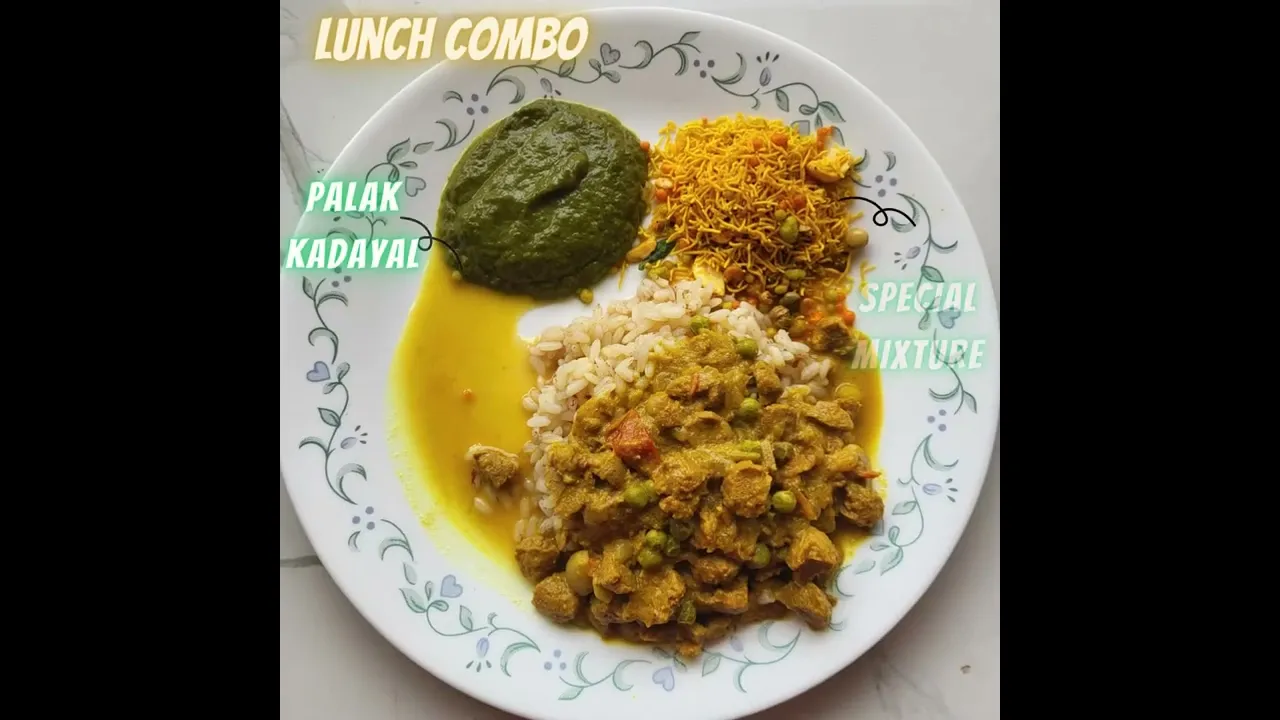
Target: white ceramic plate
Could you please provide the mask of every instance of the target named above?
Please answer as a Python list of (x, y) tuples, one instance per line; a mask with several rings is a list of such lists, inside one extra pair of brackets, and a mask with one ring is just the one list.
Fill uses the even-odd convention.
[[(439, 678), (491, 705), (533, 718), (730, 718), (756, 712), (803, 692), (851, 663), (894, 626), (931, 584), (964, 529), (982, 486), (998, 421), (998, 322), (983, 257), (964, 209), (937, 165), (916, 137), (879, 99), (839, 68), (795, 43), (758, 28), (707, 14), (656, 8), (591, 11), (589, 48), (570, 65), (553, 58), (536, 67), (446, 62), (424, 74), (379, 110), (334, 163), (329, 178), (393, 177), (406, 183), (405, 214), (433, 223), (440, 192), (459, 153), (485, 127), (535, 98), (551, 95), (605, 109), (650, 142), (665, 123), (742, 112), (798, 122), (803, 132), (825, 123), (856, 153), (865, 153), (860, 193), (913, 217), (914, 225), (895, 213), (883, 227), (873, 224), (874, 207), (864, 206), (874, 281), (931, 279), (977, 283), (976, 312), (859, 313), (859, 327), (876, 337), (984, 339), (981, 369), (884, 370), (884, 420), (878, 460), (891, 485), (884, 522), (841, 570), (835, 588), (840, 597), (830, 631), (815, 633), (792, 621), (748, 627), (688, 665), (655, 650), (601, 641), (590, 633), (560, 629), (532, 611), (528, 587), (511, 586), (511, 571), (445, 543), (419, 526), (397, 476), (406, 468), (391, 448), (388, 380), (392, 357), (421, 279), (420, 273), (281, 271), (281, 458), (288, 489), (307, 534), (328, 571), (362, 614), (401, 651)], [(306, 215), (296, 234), (310, 236), (346, 229), (415, 236), (417, 230), (399, 219)], [(522, 333), (583, 313), (583, 306), (571, 301), (535, 311), (521, 322)], [(604, 301), (622, 294), (607, 280), (597, 294)]]

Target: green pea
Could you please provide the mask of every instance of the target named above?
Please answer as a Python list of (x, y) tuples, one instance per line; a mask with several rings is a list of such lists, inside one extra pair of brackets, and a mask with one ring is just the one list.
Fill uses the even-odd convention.
[(771, 559), (771, 552), (769, 548), (762, 543), (758, 543), (755, 548), (754, 555), (748, 563), (750, 567), (757, 569), (765, 567)]
[(589, 304), (593, 301), (594, 295), (593, 290), (584, 288), (578, 291), (578, 297), (581, 302), (585, 304)]
[(789, 309), (793, 310), (800, 305), (802, 299), (800, 295), (793, 291), (783, 295), (780, 301), (781, 305)]
[(797, 502), (796, 497), (791, 491), (786, 490), (782, 490), (775, 493), (772, 498), (772, 505), (775, 510), (784, 514), (788, 514), (794, 510)]
[(656, 494), (647, 482), (632, 483), (626, 487), (623, 493), (623, 500), (630, 506), (637, 509), (641, 509), (645, 507), (649, 504), (656, 498)]
[(773, 452), (775, 460), (780, 462), (788, 460), (793, 454), (793, 446), (787, 442), (778, 442), (773, 444)]
[(739, 356), (745, 359), (754, 359), (758, 353), (758, 345), (754, 339), (747, 337), (740, 337), (735, 340), (735, 348)]
[(645, 569), (650, 569), (662, 564), (663, 558), (661, 554), (652, 548), (645, 547), (638, 553), (637, 558), (638, 563)]
[(710, 327), (710, 320), (706, 316), (700, 315), (693, 318), (690, 324), (691, 331), (695, 334), (697, 334)]
[(795, 281), (804, 279), (807, 275), (803, 269), (795, 268), (790, 268), (785, 271), (784, 274), (789, 280)]
[(658, 549), (662, 549), (668, 541), (669, 537), (666, 533), (660, 530), (649, 530), (644, 537), (644, 544), (651, 548)]
[(779, 235), (781, 240), (788, 245), (794, 243), (798, 236), (799, 232), (799, 223), (797, 219), (794, 215), (790, 215), (783, 220), (779, 228)]
[(843, 293), (840, 288), (832, 287), (825, 290), (823, 296), (826, 301), (832, 303), (840, 301)]
[(780, 209), (774, 212), (774, 218), (778, 223), (782, 223), (791, 214), (784, 210)]
[(672, 518), (668, 525), (668, 529), (671, 536), (677, 540), (682, 542), (692, 536), (693, 532), (693, 525), (691, 521), (687, 520), (681, 520)]
[(773, 293), (778, 296), (782, 296), (788, 292), (789, 287), (786, 283), (781, 283), (774, 286), (773, 289)]
[(736, 416), (746, 422), (753, 422), (758, 419), (761, 413), (761, 406), (758, 400), (748, 397), (743, 400), (736, 413)]

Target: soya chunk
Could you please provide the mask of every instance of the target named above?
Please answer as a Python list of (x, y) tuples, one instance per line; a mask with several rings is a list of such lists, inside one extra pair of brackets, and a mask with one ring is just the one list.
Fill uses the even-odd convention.
[(835, 403), (830, 401), (820, 401), (811, 406), (805, 405), (803, 411), (806, 415), (816, 421), (828, 427), (841, 430), (854, 430), (854, 425), (851, 415), (845, 410)]
[(567, 623), (573, 620), (581, 606), (581, 597), (574, 593), (563, 573), (555, 573), (538, 582), (534, 589), (533, 598), (533, 604), (536, 610), (550, 619), (558, 623)]
[(689, 560), (693, 577), (699, 582), (708, 585), (720, 585), (737, 575), (740, 569), (740, 564), (720, 555), (700, 555)]
[(866, 456), (861, 447), (855, 444), (849, 444), (830, 454), (825, 457), (825, 469), (831, 473), (853, 473), (867, 468)]
[(695, 548), (710, 552), (718, 551), (730, 558), (745, 562), (753, 557), (760, 534), (760, 523), (756, 520), (736, 518), (721, 499), (711, 499), (703, 502), (698, 514), (698, 523), (691, 542)]
[(610, 394), (593, 397), (582, 404), (575, 413), (570, 433), (571, 437), (580, 441), (590, 450), (597, 450), (600, 446), (599, 432), (607, 426), (612, 420), (615, 401)]
[(466, 457), (472, 462), (471, 478), (473, 486), (487, 485), (495, 489), (503, 487), (509, 480), (517, 475), (519, 471), (519, 460), (516, 455), (498, 448), (476, 444), (471, 446), (466, 453)]
[(721, 373), (710, 367), (701, 367), (674, 379), (667, 387), (666, 391), (671, 397), (687, 402), (691, 402), (699, 397), (706, 397), (709, 404), (715, 404), (715, 400), (722, 398), (723, 393)]
[(643, 405), (643, 410), (659, 428), (678, 427), (684, 420), (687, 412), (680, 404), (675, 401), (665, 392), (657, 392), (646, 400)]
[(801, 616), (812, 629), (819, 630), (826, 628), (830, 622), (832, 607), (830, 599), (822, 589), (812, 583), (798, 583), (793, 581), (775, 590), (774, 595), (778, 601)]
[(735, 436), (731, 427), (720, 415), (709, 411), (698, 411), (689, 416), (682, 426), (685, 441), (694, 445), (702, 445), (734, 441)]
[(629, 540), (620, 539), (612, 542), (604, 548), (600, 561), (593, 576), (594, 585), (613, 593), (624, 594), (632, 592), (635, 588), (636, 582), (635, 575), (628, 565), (634, 554), (634, 548)]
[(842, 493), (841, 501), (837, 508), (839, 513), (856, 525), (863, 528), (870, 529), (883, 516), (884, 506), (882, 498), (872, 489), (860, 485), (850, 484), (840, 489)]
[(623, 608), (624, 617), (648, 627), (669, 622), (685, 593), (685, 584), (679, 573), (669, 566), (664, 566), (651, 570), (643, 571), (639, 576), (636, 590), (630, 594)]
[(695, 592), (693, 597), (695, 605), (699, 611), (709, 611), (732, 615), (740, 614), (746, 611), (749, 605), (749, 596), (746, 577), (740, 577), (725, 588), (717, 588), (711, 591), (703, 591)]
[(669, 452), (652, 474), (653, 488), (660, 494), (665, 496), (670, 495), (693, 496), (703, 490), (708, 479), (717, 475), (723, 466), (723, 462), (704, 449), (692, 449), (685, 451)]
[(782, 384), (775, 368), (765, 361), (757, 361), (753, 367), (753, 375), (756, 381), (757, 392), (761, 395), (770, 398), (776, 397), (782, 390)]
[(531, 581), (536, 582), (542, 580), (554, 570), (559, 552), (557, 545), (553, 539), (545, 536), (537, 535), (522, 537), (517, 543), (515, 552), (517, 563), (523, 576)]
[(768, 495), (772, 480), (770, 473), (762, 466), (746, 460), (732, 465), (725, 475), (722, 485), (722, 492), (726, 506), (736, 514), (743, 517), (757, 517), (765, 512), (768, 506)]
[(775, 440), (780, 440), (786, 436), (795, 425), (800, 411), (793, 405), (772, 404), (764, 407), (759, 423), (759, 429), (765, 436)]
[(621, 597), (615, 597), (606, 602), (601, 600), (597, 597), (590, 597), (588, 609), (588, 620), (595, 628), (603, 634), (607, 634), (610, 625), (625, 622), (621, 611), (625, 600)]
[(592, 454), (586, 462), (590, 475), (602, 480), (614, 488), (618, 488), (625, 484), (627, 477), (627, 469), (621, 458), (613, 453), (605, 451)]
[(817, 576), (825, 574), (837, 566), (840, 561), (840, 554), (828, 536), (816, 528), (811, 526), (803, 529), (793, 539), (788, 551), (786, 562), (793, 572), (793, 577), (799, 582), (806, 582)]

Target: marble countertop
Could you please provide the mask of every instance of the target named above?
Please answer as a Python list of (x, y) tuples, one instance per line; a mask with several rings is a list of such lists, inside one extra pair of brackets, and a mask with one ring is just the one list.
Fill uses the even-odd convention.
[[(799, 41), (844, 68), (890, 105), (924, 142), (944, 170), (967, 209), (984, 250), (997, 298), (1000, 284), (999, 161), (999, 0), (826, 0), (820, 24), (813, 21), (817, 0), (788, 0), (780, 11), (776, 1), (742, 0), (671, 1), (664, 4), (712, 12), (764, 27)], [(916, 607), (867, 655), (809, 693), (752, 717), (756, 719), (811, 718), (998, 720), (1000, 713), (1000, 589), (1000, 452), (998, 435), (988, 477), (971, 521), (948, 564)], [(299, 524), (282, 481), (280, 492), (280, 687), (282, 720), (325, 720), (356, 717), (372, 720), (430, 717), (492, 719), (511, 717), (445, 685), (399, 653), (356, 612), (320, 565)], [(317, 17), (375, 9), (449, 14), (460, 2), (380, 1), (286, 0), (280, 5), (281, 237), (292, 233), (299, 216), (298, 189), (323, 170), (378, 108), (427, 67), (392, 64), (351, 68), (318, 65), (309, 59)], [(584, 8), (629, 4), (616, 1), (569, 3)]]

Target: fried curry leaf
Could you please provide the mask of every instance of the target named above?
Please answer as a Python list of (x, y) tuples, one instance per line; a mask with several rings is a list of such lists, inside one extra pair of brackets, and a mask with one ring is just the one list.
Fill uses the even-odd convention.
[(654, 249), (641, 263), (642, 267), (659, 262), (666, 258), (675, 247), (675, 242), (667, 239), (661, 239), (656, 244)]

